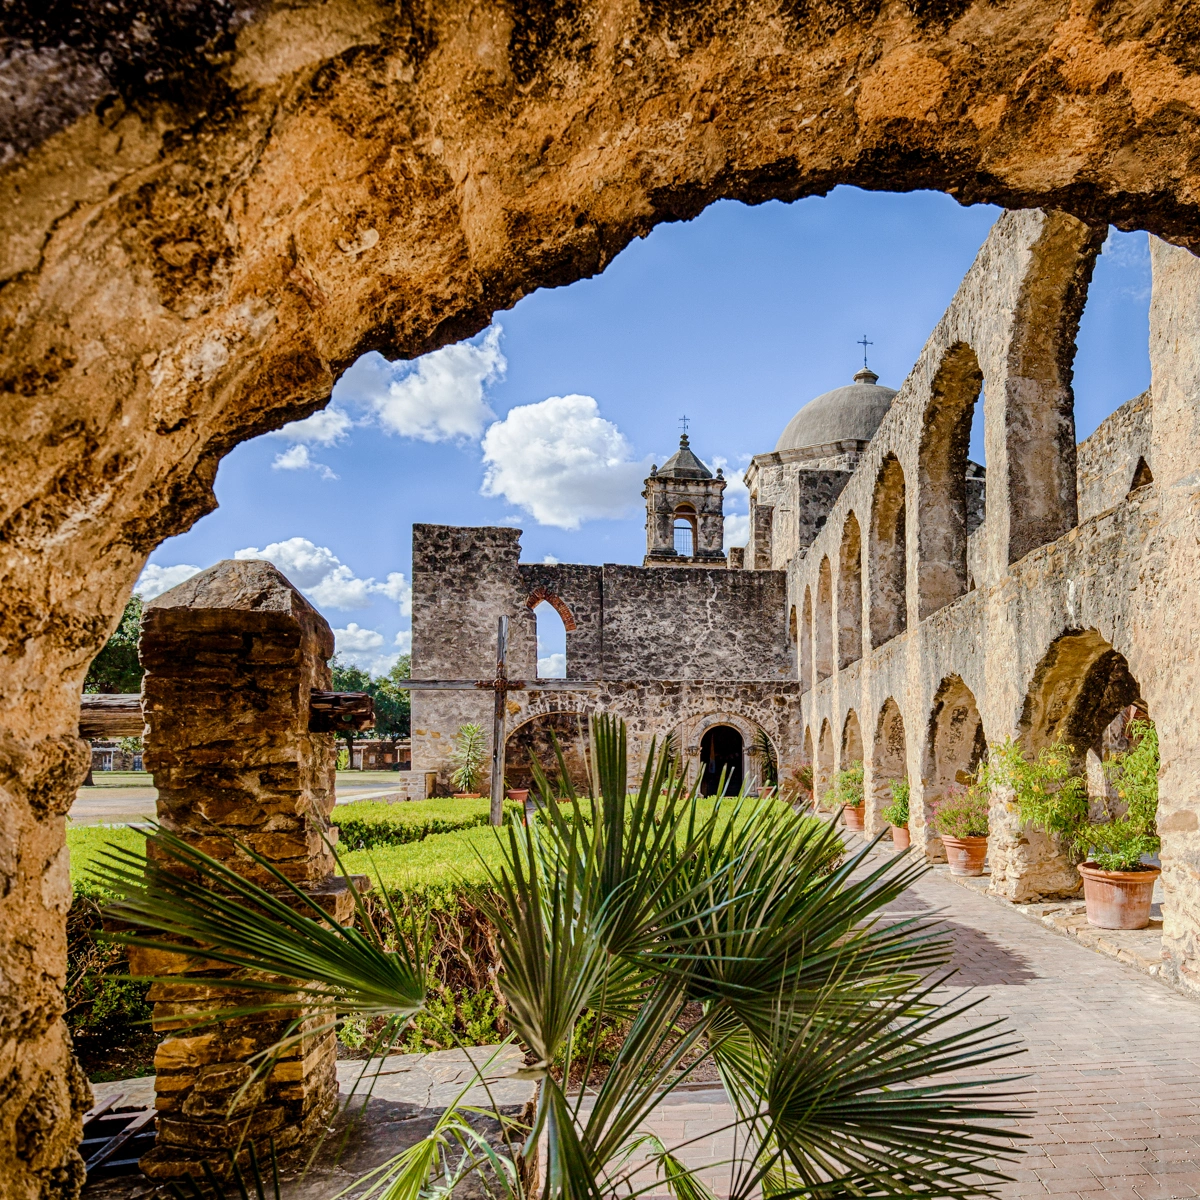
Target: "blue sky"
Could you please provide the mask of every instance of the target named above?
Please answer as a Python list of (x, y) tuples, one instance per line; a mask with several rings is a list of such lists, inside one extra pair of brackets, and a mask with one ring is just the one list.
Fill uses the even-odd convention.
[[(863, 359), (857, 340), (867, 335), (870, 366), (888, 386), (899, 387), (1000, 211), (989, 206), (963, 207), (940, 193), (888, 194), (840, 187), (826, 197), (752, 207), (721, 201), (691, 222), (661, 226), (626, 249), (599, 277), (527, 296), (475, 339), (407, 363), (366, 356), (340, 380), (326, 412), (236, 448), (221, 464), (215, 485), (220, 508), (156, 550), (140, 587), (147, 596), (224, 557), (269, 556), (308, 594), (335, 627), (342, 656), (381, 671), (407, 646), (411, 526), (414, 522), (517, 525), (526, 561), (639, 562), (645, 547), (640, 483), (651, 461), (662, 462), (677, 445), (680, 414), (690, 417), (692, 448), (732, 477), (753, 454), (772, 449), (785, 423), (805, 401), (848, 381)], [(1078, 341), (1075, 382), (1077, 426), (1081, 439), (1118, 406), (1148, 386), (1149, 259), (1145, 234), (1112, 234), (1099, 261)], [(735, 481), (726, 494), (732, 545), (744, 543), (746, 496)], [(562, 653), (562, 630), (544, 605), (544, 657)]]

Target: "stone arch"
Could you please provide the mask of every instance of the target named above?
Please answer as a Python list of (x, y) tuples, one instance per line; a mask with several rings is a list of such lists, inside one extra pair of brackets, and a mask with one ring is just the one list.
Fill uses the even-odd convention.
[(893, 453), (883, 459), (874, 487), (867, 554), (869, 627), (872, 648), (876, 648), (907, 629), (907, 575), (905, 482), (901, 463)]
[(695, 556), (699, 543), (698, 515), (695, 506), (689, 502), (683, 502), (676, 505), (672, 517), (672, 544), (677, 553), (685, 558)]
[(860, 721), (855, 710), (850, 708), (844, 720), (841, 741), (839, 763), (840, 769), (846, 769), (853, 761), (864, 761), (864, 747)]
[(892, 781), (906, 778), (908, 773), (906, 733), (902, 714), (895, 700), (889, 696), (880, 710), (874, 733), (871, 761), (871, 794), (867, 797), (869, 829), (873, 829), (882, 822), (882, 812), (892, 801), (890, 786)]
[(837, 589), (838, 623), (838, 665), (841, 670), (862, 657), (862, 541), (859, 523), (854, 513), (850, 511), (844, 523), (840, 549)]
[(959, 675), (952, 675), (943, 680), (936, 693), (928, 725), (922, 773), (920, 825), (925, 837), (925, 851), (928, 858), (945, 859), (940, 838), (936, 835), (934, 822), (937, 809), (951, 791), (965, 787), (986, 757), (987, 745), (982, 722), (973, 693)]
[(539, 585), (530, 593), (525, 602), (525, 606), (533, 612), (541, 603), (548, 603), (559, 615), (567, 632), (575, 631), (577, 627), (576, 622), (567, 603), (558, 595)]
[(803, 761), (811, 766), (814, 762), (814, 744), (811, 730), (811, 726), (806, 725), (803, 738)]
[(505, 740), (505, 777), (508, 787), (531, 788), (535, 787), (532, 763), (536, 760), (552, 784), (559, 778), (560, 772), (553, 744), (558, 743), (572, 784), (578, 792), (587, 792), (590, 770), (590, 755), (588, 749), (588, 721), (586, 715), (574, 711), (558, 710), (532, 715), (510, 731)]
[(814, 654), (816, 683), (829, 678), (833, 670), (833, 598), (832, 573), (829, 557), (825, 556), (821, 561), (818, 574), (818, 585), (814, 605)]
[(814, 646), (813, 611), (813, 603), (811, 589), (807, 584), (804, 590), (802, 605), (802, 623), (799, 653), (799, 678), (802, 693), (809, 691), (813, 685)]
[(818, 740), (816, 758), (814, 764), (814, 796), (818, 803), (823, 804), (826, 793), (830, 787), (834, 770), (834, 739), (829, 719), (824, 719), (821, 725)]
[(964, 342), (957, 342), (946, 351), (935, 375), (924, 419), (918, 459), (918, 592), (919, 617), (923, 619), (967, 591), (967, 465), (972, 416), (983, 386), (983, 376), (974, 350)]
[(1035, 245), (1023, 279), (1013, 320), (1004, 399), (1004, 438), (1007, 538), (1007, 564), (1014, 563), (1031, 551), (1059, 537), (1077, 524), (1076, 444), (1072, 379), (1076, 336), (1096, 256), (1107, 231), (1102, 227), (1090, 228), (1052, 211)]

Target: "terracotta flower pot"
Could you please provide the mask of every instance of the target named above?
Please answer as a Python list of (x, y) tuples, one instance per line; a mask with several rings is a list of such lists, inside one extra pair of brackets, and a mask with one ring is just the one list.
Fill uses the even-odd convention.
[(898, 851), (908, 849), (911, 844), (911, 840), (908, 825), (900, 826), (891, 825), (891, 833), (894, 849)]
[(847, 830), (860, 832), (864, 830), (864, 805), (854, 806), (846, 805), (842, 810), (842, 818), (844, 826)]
[(982, 876), (987, 852), (988, 841), (987, 837), (976, 837), (955, 838), (942, 835), (942, 840), (952, 875), (961, 876)]
[(1078, 869), (1083, 878), (1088, 924), (1105, 929), (1145, 929), (1149, 923), (1154, 883), (1162, 872), (1154, 867), (1136, 871), (1107, 871), (1092, 863), (1082, 863)]
[(474, 799), (481, 798), (481, 794), (468, 792), (453, 793), (453, 798), (466, 799)]
[(508, 800), (523, 804), (528, 800), (529, 794), (529, 789), (508, 789), (505, 794)]

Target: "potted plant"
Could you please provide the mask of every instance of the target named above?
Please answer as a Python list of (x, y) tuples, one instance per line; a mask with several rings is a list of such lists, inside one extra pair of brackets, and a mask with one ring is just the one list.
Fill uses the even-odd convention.
[(908, 849), (911, 843), (908, 826), (909, 816), (909, 798), (910, 786), (907, 778), (891, 780), (889, 786), (893, 802), (883, 810), (882, 816), (890, 825), (894, 848), (898, 851)]
[(844, 826), (849, 831), (862, 831), (864, 827), (864, 766), (862, 760), (853, 760), (848, 767), (835, 773), (831, 787), (825, 798), (826, 804), (833, 808), (840, 807)]
[(476, 789), (486, 757), (486, 745), (482, 727), (477, 724), (463, 724), (457, 731), (454, 748), (450, 756), (456, 767), (450, 778), (458, 790), (455, 795), (461, 798), (478, 798)]
[(1030, 761), (1010, 742), (1001, 748), (1021, 817), (1042, 831), (1060, 836), (1072, 854), (1085, 860), (1079, 863), (1089, 924), (1105, 929), (1143, 929), (1149, 924), (1154, 884), (1161, 873), (1159, 867), (1141, 861), (1159, 850), (1156, 823), (1158, 792), (1159, 749), (1156, 729), (1148, 719), (1140, 718), (1130, 721), (1125, 732), (1132, 745), (1104, 762), (1103, 771), (1125, 806), (1124, 814), (1115, 815), (1105, 800), (1102, 819), (1091, 819), (1085, 782), (1073, 769), (1073, 748), (1060, 741), (1044, 748)]
[(934, 824), (945, 848), (951, 874), (958, 876), (982, 876), (987, 852), (988, 822), (988, 795), (986, 783), (978, 778), (970, 786), (954, 785), (947, 789), (945, 798), (937, 808)]

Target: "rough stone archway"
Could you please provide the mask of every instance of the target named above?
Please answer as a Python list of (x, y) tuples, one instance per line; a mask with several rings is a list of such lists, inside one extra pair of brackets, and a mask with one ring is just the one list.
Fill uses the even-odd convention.
[(60, 1013), (65, 954), (62, 902), (42, 886), (63, 851), (63, 815), (87, 763), (76, 736), (78, 688), (151, 549), (213, 508), (216, 464), (236, 443), (320, 408), (339, 372), (368, 348), (407, 357), (475, 332), (529, 291), (592, 275), (657, 222), (690, 217), (721, 196), (755, 202), (823, 193), (839, 182), (894, 189), (940, 188), (963, 200), (1064, 208), (1087, 221), (1147, 229), (1195, 249), (1200, 240), (1195, 164), (1200, 146), (1200, 89), (1186, 10), (1160, 2), (1129, 21), (1126, 6), (975, 2), (693, 6), (602, 0), (575, 6), (252, 1), (246, 5), (72, 6), (70, 27), (34, 8), (4, 15), (6, 85), (22, 99), (5, 128), (0, 377), (6, 454), (0, 457), (0, 782), (6, 886), (0, 912), (11, 1046), (0, 1111), (3, 1194), (22, 1197), (75, 1188), (79, 1105)]

